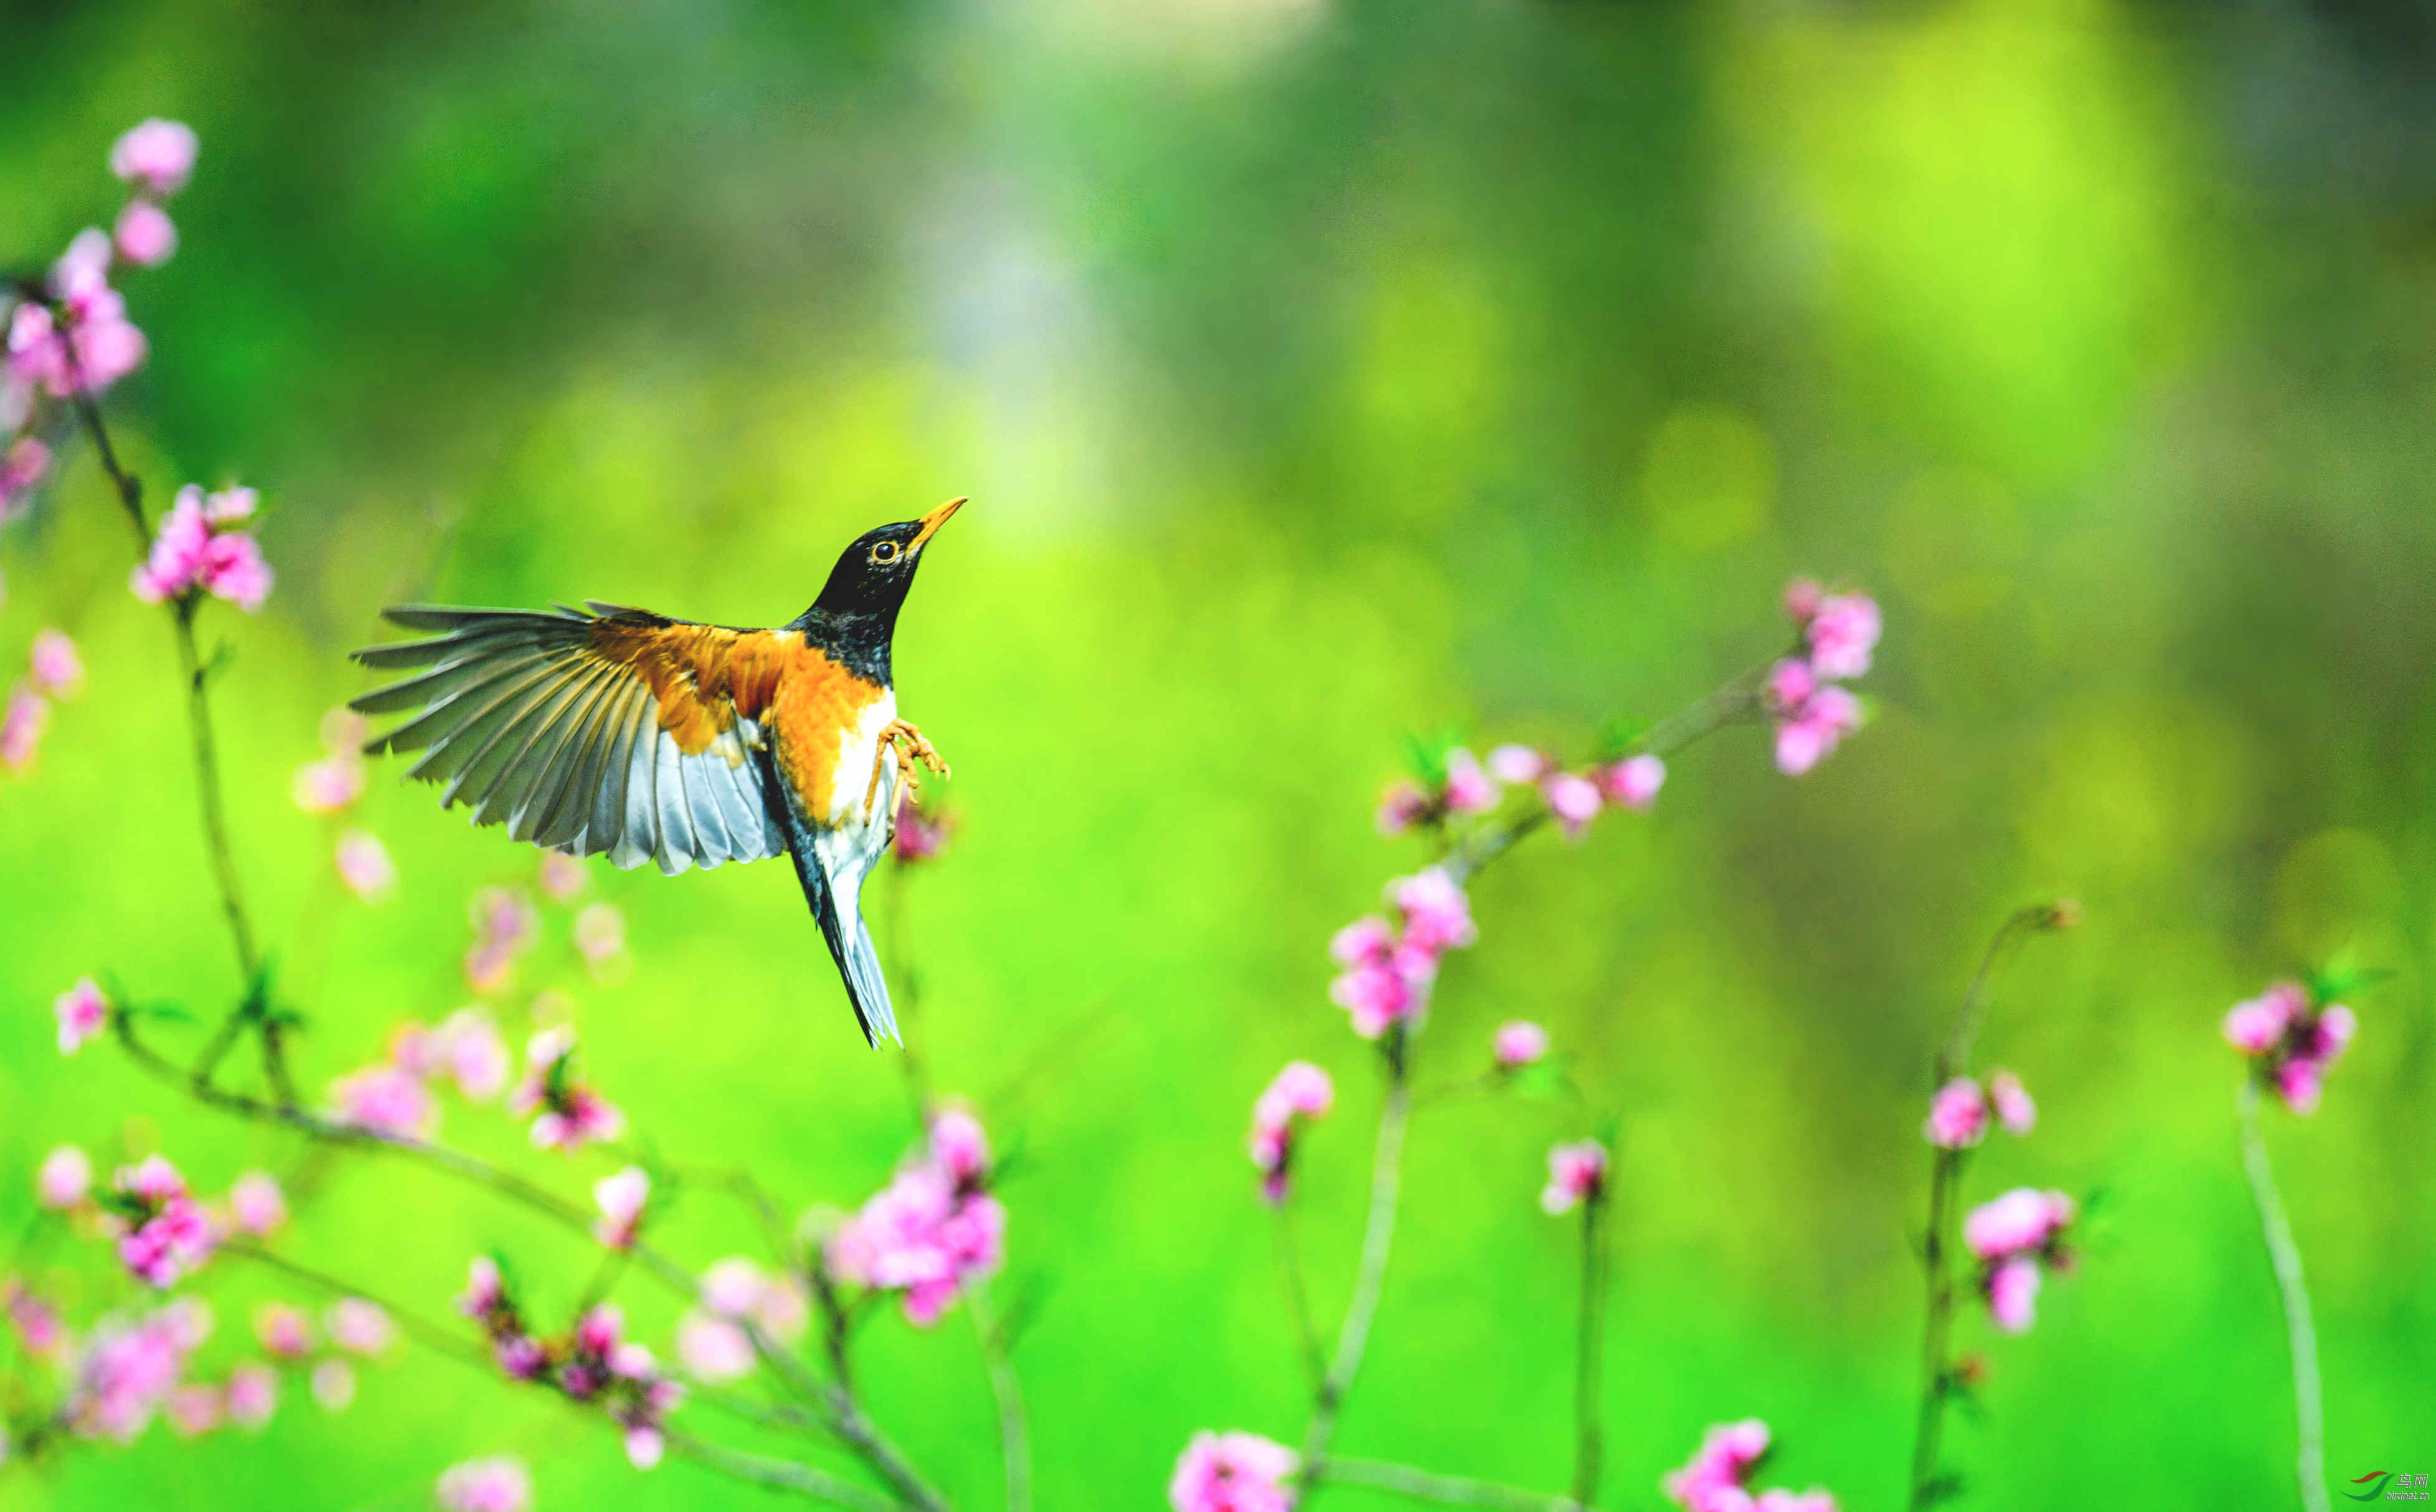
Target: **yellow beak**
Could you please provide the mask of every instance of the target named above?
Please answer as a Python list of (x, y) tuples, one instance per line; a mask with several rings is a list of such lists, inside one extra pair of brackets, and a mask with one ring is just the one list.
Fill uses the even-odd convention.
[(930, 538), (955, 514), (967, 500), (966, 496), (958, 496), (948, 501), (920, 519), (921, 528), (907, 548), (909, 555), (919, 551)]

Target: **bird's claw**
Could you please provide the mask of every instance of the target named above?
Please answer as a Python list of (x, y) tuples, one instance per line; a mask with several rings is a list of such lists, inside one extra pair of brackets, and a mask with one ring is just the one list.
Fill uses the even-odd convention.
[(906, 799), (919, 798), (919, 780), (913, 768), (916, 760), (943, 777), (951, 777), (951, 770), (916, 726), (907, 721), (894, 720), (880, 732), (876, 747), (874, 767), (866, 793), (864, 820), (871, 819), (885, 771), (886, 755), (893, 749), (900, 750), (900, 775)]

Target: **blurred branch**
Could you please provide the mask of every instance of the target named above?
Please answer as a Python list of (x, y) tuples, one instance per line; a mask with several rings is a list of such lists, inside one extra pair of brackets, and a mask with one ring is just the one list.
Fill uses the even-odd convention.
[(1018, 1381), (1008, 1352), (1009, 1341), (1000, 1329), (985, 1283), (977, 1283), (966, 1291), (966, 1302), (988, 1371), (999, 1416), (1008, 1512), (1030, 1512), (1032, 1502), (1032, 1469), (1027, 1414)]
[(1327, 1465), (1327, 1453), (1345, 1397), (1362, 1363), (1380, 1297), (1392, 1243), (1399, 1196), (1402, 1150), (1411, 1110), (1411, 1094), (1404, 1039), (1401, 1025), (1393, 1028), (1386, 1048), (1390, 1083), (1379, 1123), (1369, 1205), (1354, 1290), (1341, 1326), (1334, 1357), (1317, 1390), (1314, 1414), (1304, 1435), (1302, 1454), (1306, 1478), (1316, 1482)]
[(2280, 1293), (2287, 1323), (2295, 1397), (2298, 1449), (2296, 1467), (2304, 1512), (2325, 1512), (2329, 1505), (2324, 1481), (2323, 1403), (2315, 1330), (2299, 1252), (2273, 1174), (2259, 1121), (2259, 1097), (2255, 1076), (2245, 1076), (2237, 1099), (2237, 1115), (2245, 1169), (2261, 1222), (2262, 1235)]
[(1441, 1503), (1496, 1508), (1504, 1512), (1597, 1512), (1596, 1508), (1568, 1496), (1551, 1496), (1492, 1483), (1436, 1474), (1391, 1462), (1341, 1457), (1330, 1460), (1314, 1478), (1322, 1482), (1361, 1486)]
[[(282, 1025), (266, 1004), (267, 980), (261, 954), (244, 904), (228, 826), (209, 702), (207, 670), (194, 634), (197, 597), (190, 588), (168, 600), (181, 666), (206, 846), (247, 995), (210, 1041), (194, 1072), (198, 1082), (208, 1083), (242, 1029), (251, 1024), (260, 1034), (267, 1081), (283, 1105), (294, 1105), (294, 1089), (286, 1066)], [(141, 480), (123, 467), (95, 398), (84, 392), (75, 405), (130, 525), (139, 560), (150, 550), (150, 532), (143, 503)]]
[(1297, 1347), (1314, 1393), (1322, 1388), (1327, 1377), (1328, 1362), (1310, 1304), (1289, 1204), (1281, 1200), (1276, 1209), (1278, 1244), (1280, 1269), (1296, 1334)]
[(1572, 1495), (1575, 1503), (1587, 1503), (1596, 1491), (1600, 1473), (1602, 1448), (1600, 1407), (1609, 1233), (1604, 1219), (1609, 1199), (1603, 1183), (1587, 1194), (1583, 1203), (1581, 1290), (1577, 1336), (1576, 1446)]
[[(1920, 1512), (1943, 1496), (1948, 1483), (1938, 1477), (1944, 1407), (1954, 1386), (1950, 1356), (1955, 1291), (1952, 1264), (1964, 1149), (1940, 1146), (1934, 1150), (1929, 1214), (1921, 1252), (1926, 1293), (1923, 1360), (1923, 1380), (1905, 1507)], [(2062, 900), (2025, 907), (2009, 915), (1992, 938), (1965, 991), (1956, 1020), (1934, 1058), (1934, 1082), (1939, 1088), (1966, 1069), (1996, 971), (2013, 946), (2032, 933), (2067, 928), (2078, 921), (2077, 906)]]
[(668, 1448), (672, 1451), (731, 1477), (864, 1512), (896, 1512), (900, 1503), (816, 1469), (790, 1461), (740, 1451), (678, 1432), (663, 1431)]

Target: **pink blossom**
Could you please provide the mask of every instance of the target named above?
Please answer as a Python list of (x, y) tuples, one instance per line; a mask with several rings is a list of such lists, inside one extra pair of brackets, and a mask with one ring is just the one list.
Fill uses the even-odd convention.
[(110, 1318), (93, 1330), (75, 1366), (73, 1381), (62, 1414), (71, 1431), (86, 1438), (106, 1437), (130, 1443), (144, 1431), (177, 1383), (194, 1343), (182, 1320), (168, 1308), (138, 1319)]
[(1783, 603), (1788, 617), (1798, 626), (1805, 626), (1818, 612), (1824, 597), (1823, 589), (1816, 581), (1806, 578), (1798, 578), (1788, 582), (1783, 594)]
[(483, 1103), (498, 1096), (507, 1086), (511, 1067), (510, 1055), (494, 1021), (479, 1007), (467, 1007), (451, 1014), (434, 1032), (440, 1045), (439, 1063), (455, 1081), (461, 1095), (473, 1102)]
[(1808, 662), (1798, 657), (1778, 660), (1771, 668), (1763, 688), (1764, 702), (1772, 713), (1784, 716), (1798, 710), (1806, 704), (1817, 690), (1818, 680)]
[(62, 1210), (75, 1207), (84, 1199), (90, 1190), (93, 1177), (92, 1163), (86, 1153), (77, 1146), (61, 1145), (52, 1150), (45, 1157), (38, 1171), (36, 1186), (39, 1204), (48, 1209)]
[(326, 1331), (333, 1345), (340, 1350), (367, 1357), (378, 1356), (395, 1341), (397, 1329), (387, 1312), (378, 1305), (361, 1297), (345, 1297), (333, 1304), (325, 1315)]
[(202, 489), (190, 483), (179, 491), (169, 511), (161, 518), (146, 562), (136, 569), (130, 585), (137, 599), (156, 604), (186, 591), (200, 575), (212, 530), (204, 513)]
[(188, 182), (198, 152), (198, 140), (194, 131), (183, 123), (149, 117), (120, 136), (112, 148), (109, 163), (113, 175), (151, 195), (165, 198), (177, 194)]
[(1390, 884), (1388, 895), (1402, 916), (1401, 941), (1432, 952), (1472, 945), (1478, 939), (1463, 889), (1443, 867), (1433, 866)]
[(928, 1140), (920, 1158), (901, 1169), (889, 1186), (872, 1197), (830, 1237), (824, 1255), (830, 1273), (857, 1285), (901, 1293), (904, 1314), (914, 1325), (927, 1328), (967, 1285), (995, 1272), (1003, 1260), (1004, 1209), (973, 1181), (960, 1181), (942, 1164)]
[(36, 687), (59, 702), (72, 702), (81, 689), (84, 679), (84, 669), (73, 639), (57, 629), (44, 629), (35, 636), (29, 651), (29, 676)]
[(937, 858), (945, 852), (957, 827), (955, 813), (942, 806), (922, 807), (914, 798), (909, 785), (900, 790), (892, 834), (894, 857), (902, 864), (913, 864)]
[(1822, 686), (1778, 726), (1776, 734), (1776, 757), (1779, 770), (1788, 775), (1802, 775), (1834, 752), (1844, 737), (1857, 730), (1863, 721), (1859, 701), (1839, 686)]
[(1660, 757), (1652, 754), (1643, 753), (1608, 766), (1599, 773), (1601, 791), (1608, 799), (1636, 812), (1646, 811), (1653, 807), (1665, 777), (1665, 765)]
[(1999, 1069), (1992, 1076), (1990, 1084), (1991, 1098), (1998, 1120), (2009, 1133), (2018, 1137), (2027, 1135), (2034, 1129), (2037, 1119), (2037, 1107), (2017, 1075), (2008, 1070)]
[(531, 904), (517, 894), (498, 887), (485, 887), (475, 893), (469, 908), (477, 936), (465, 958), (464, 967), (470, 984), (477, 993), (493, 993), (505, 985), (517, 958), (530, 947), (536, 935), (538, 922)]
[(2322, 1097), (2324, 1075), (2345, 1051), (2357, 1030), (2357, 1017), (2347, 1006), (2333, 1003), (2314, 1010), (2306, 988), (2286, 981), (2272, 985), (2258, 998), (2236, 1005), (2223, 1019), (2225, 1038), (2253, 1061), (2255, 1075), (2300, 1116), (2314, 1114)]
[(607, 902), (596, 902), (583, 909), (573, 920), (572, 940), (596, 980), (611, 982), (625, 965), (626, 927), (622, 912)]
[(5, 714), (0, 716), (0, 765), (13, 772), (22, 771), (32, 763), (51, 717), (50, 702), (30, 686), (11, 688)]
[(428, 1138), (438, 1126), (439, 1107), (418, 1076), (393, 1065), (376, 1063), (332, 1083), (330, 1089), (338, 1120), (375, 1134), (418, 1140)]
[(501, 1308), (505, 1300), (503, 1277), (496, 1261), (488, 1256), (477, 1256), (469, 1262), (467, 1288), (456, 1297), (456, 1305), (461, 1315), (478, 1320), (486, 1318)]
[(1938, 1089), (1932, 1098), (1930, 1110), (1923, 1128), (1923, 1138), (1934, 1145), (1949, 1149), (1958, 1149), (1977, 1144), (1987, 1133), (1990, 1110), (1980, 1084), (1968, 1076), (1955, 1078)]
[(1178, 1459), (1169, 1486), (1169, 1502), (1173, 1512), (1290, 1512), (1297, 1498), (1291, 1481), (1299, 1469), (1299, 1456), (1285, 1446), (1246, 1432), (1217, 1434), (1205, 1431), (1194, 1434)]
[(345, 1411), (353, 1402), (357, 1394), (357, 1382), (355, 1369), (343, 1360), (332, 1358), (322, 1362), (314, 1367), (309, 1378), (309, 1388), (316, 1402), (327, 1412), (334, 1414)]
[(205, 544), (197, 582), (205, 591), (250, 613), (259, 610), (274, 585), (274, 576), (252, 535), (238, 530), (212, 534)]
[(1848, 594), (1822, 598), (1805, 628), (1812, 667), (1822, 679), (1842, 680), (1859, 677), (1870, 671), (1873, 651), (1881, 635), (1881, 615), (1878, 605), (1865, 595)]
[(676, 1330), (676, 1351), (679, 1362), (688, 1373), (701, 1381), (718, 1382), (740, 1379), (752, 1372), (757, 1356), (745, 1330), (731, 1319), (700, 1310), (688, 1310), (681, 1318)]
[(218, 1240), (207, 1216), (193, 1200), (181, 1174), (165, 1157), (155, 1155), (133, 1166), (120, 1168), (113, 1179), (118, 1255), (131, 1275), (157, 1288), (166, 1289), (207, 1259)]
[(1543, 782), (1543, 795), (1563, 834), (1569, 841), (1578, 841), (1600, 810), (1603, 802), (1599, 785), (1589, 777), (1568, 773), (1556, 773)]
[(1540, 1199), (1543, 1210), (1552, 1216), (1564, 1214), (1583, 1201), (1596, 1201), (1603, 1190), (1609, 1166), (1609, 1154), (1598, 1141), (1587, 1139), (1555, 1146), (1549, 1154), (1549, 1181)]
[(238, 1231), (258, 1236), (268, 1234), (287, 1221), (287, 1208), (280, 1185), (274, 1177), (264, 1172), (253, 1171), (242, 1173), (230, 1189), (229, 1203), (233, 1220)]
[(165, 1399), (165, 1414), (173, 1432), (181, 1437), (192, 1438), (220, 1427), (225, 1416), (225, 1398), (219, 1389), (206, 1384), (189, 1383), (174, 1387)]
[(1837, 1512), (1837, 1505), (1832, 1494), (1815, 1487), (1805, 1492), (1795, 1493), (1779, 1488), (1771, 1488), (1761, 1493), (1752, 1503), (1753, 1512)]
[(340, 812), (357, 803), (365, 789), (366, 768), (362, 758), (351, 753), (332, 756), (298, 766), (291, 782), (290, 796), (297, 808), (309, 814), (325, 815)]
[(81, 1045), (101, 1033), (109, 1020), (110, 1006), (93, 978), (81, 978), (67, 991), (54, 999), (54, 1009), (58, 1026), (57, 1042), (62, 1055), (74, 1054)]
[(1964, 1220), (1964, 1240), (1970, 1250), (1983, 1260), (1999, 1261), (2020, 1254), (2042, 1252), (2049, 1248), (2074, 1217), (2075, 1206), (2066, 1193), (2019, 1187), (1974, 1209)]
[(232, 1423), (250, 1432), (266, 1425), (276, 1411), (278, 1381), (274, 1370), (256, 1363), (247, 1363), (236, 1366), (231, 1371), (225, 1390), (227, 1416)]
[(526, 1075), (509, 1094), (508, 1110), (519, 1118), (533, 1114), (530, 1138), (537, 1148), (557, 1149), (571, 1155), (588, 1142), (613, 1140), (621, 1135), (626, 1124), (621, 1111), (574, 1078), (575, 1034), (571, 1027), (561, 1025), (538, 1032), (528, 1044)]
[(1400, 778), (1389, 783), (1383, 792), (1374, 822), (1381, 834), (1391, 838), (1401, 834), (1427, 818), (1432, 810), (1431, 797), (1411, 780)]
[(367, 903), (386, 903), (397, 891), (397, 863), (390, 860), (390, 849), (372, 830), (345, 830), (331, 855), (331, 864), (347, 889)]
[(1325, 1071), (1309, 1062), (1293, 1061), (1282, 1069), (1254, 1103), (1249, 1144), (1252, 1161), (1262, 1173), (1262, 1195), (1274, 1206), (1285, 1198), (1294, 1137), (1299, 1121), (1323, 1116), (1332, 1105), (1334, 1086)]
[(50, 449), (38, 437), (23, 436), (13, 442), (0, 457), (0, 524), (14, 518), (24, 506), (26, 497), (47, 474), (51, 461)]
[(1495, 808), (1502, 798), (1501, 787), (1469, 750), (1459, 747), (1449, 750), (1446, 758), (1445, 804), (1450, 812), (1466, 814), (1483, 812)]
[(314, 1347), (315, 1333), (310, 1319), (302, 1310), (284, 1303), (269, 1302), (257, 1307), (253, 1316), (254, 1335), (265, 1350), (276, 1358), (287, 1360), (300, 1359)]
[(774, 1336), (791, 1342), (801, 1337), (809, 1322), (809, 1303), (800, 1283), (791, 1277), (771, 1277), (745, 1257), (729, 1257), (707, 1267), (702, 1279), (702, 1304), (713, 1313), (732, 1319), (751, 1318)]
[(2305, 1117), (2314, 1114), (2322, 1101), (2324, 1069), (2322, 1063), (2309, 1058), (2294, 1057), (2278, 1066), (2272, 1073), (2271, 1085), (2292, 1112)]
[(34, 1359), (47, 1363), (55, 1361), (69, 1339), (58, 1313), (13, 1276), (0, 1284), (0, 1297), (4, 1297), (8, 1318), (26, 1352)]
[[(1771, 1439), (1766, 1423), (1754, 1418), (1710, 1427), (1689, 1463), (1663, 1477), (1661, 1486), (1669, 1499), (1692, 1512), (1747, 1512), (1751, 1501), (1742, 1490), (1757, 1462), (1766, 1451)], [(1742, 1498), (1742, 1506), (1737, 1508), (1735, 1498)]]
[[(258, 492), (251, 487), (232, 485), (229, 489), (206, 493), (203, 502), (203, 513), (206, 522), (216, 529), (244, 521), (252, 517), (258, 506)], [(329, 719), (325, 716), (325, 727)]]
[(177, 230), (170, 217), (154, 202), (139, 199), (128, 202), (115, 222), (113, 238), (119, 254), (129, 263), (142, 267), (156, 267), (166, 262), (175, 252), (178, 243)]
[(1513, 1020), (1501, 1025), (1494, 1034), (1492, 1044), (1493, 1057), (1500, 1067), (1510, 1070), (1533, 1064), (1544, 1057), (1549, 1046), (1549, 1036), (1542, 1027), (1530, 1021)]
[(1510, 785), (1524, 785), (1538, 782), (1550, 769), (1550, 762), (1544, 755), (1529, 747), (1516, 744), (1505, 744), (1494, 748), (1488, 754), (1486, 764), (1488, 773), (1499, 781)]
[(2019, 1255), (1996, 1264), (1989, 1274), (1986, 1284), (1988, 1303), (1992, 1319), (2003, 1332), (2013, 1333), (2027, 1331), (2034, 1320), (2036, 1300), (2044, 1276), (2037, 1260), (2027, 1255)]
[(969, 1112), (951, 1107), (942, 1110), (931, 1119), (928, 1130), (931, 1158), (956, 1187), (966, 1187), (985, 1177), (990, 1162), (990, 1148), (983, 1126)]
[(563, 905), (568, 904), (583, 892), (589, 880), (589, 875), (581, 859), (565, 851), (548, 850), (543, 852), (539, 865), (538, 885), (545, 895), (554, 902)]
[(531, 1480), (524, 1461), (515, 1455), (500, 1455), (462, 1461), (443, 1471), (436, 1484), (435, 1500), (444, 1512), (530, 1512), (532, 1499)]
[(595, 1183), (594, 1195), (603, 1216), (594, 1224), (594, 1235), (604, 1247), (621, 1250), (631, 1247), (636, 1237), (651, 1190), (650, 1176), (641, 1167), (630, 1166)]
[(148, 350), (144, 335), (126, 321), (123, 298), (106, 284), (112, 251), (109, 236), (95, 227), (79, 234), (54, 266), (49, 284), (66, 321), (62, 326), (48, 304), (30, 299), (17, 304), (8, 331), (8, 373), (18, 384), (40, 384), (59, 398), (102, 391), (142, 364)]
[(1392, 946), (1393, 937), (1387, 925), (1376, 916), (1366, 916), (1340, 929), (1331, 938), (1329, 949), (1332, 958), (1345, 965), (1351, 965), (1384, 957)]

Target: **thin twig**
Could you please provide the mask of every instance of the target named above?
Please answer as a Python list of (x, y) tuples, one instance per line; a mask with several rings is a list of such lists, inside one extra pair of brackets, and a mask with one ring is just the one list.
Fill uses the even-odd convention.
[(1572, 1497), (1539, 1493), (1493, 1483), (1437, 1474), (1400, 1464), (1365, 1459), (1340, 1457), (1330, 1459), (1315, 1479), (1323, 1482), (1364, 1486), (1424, 1501), (1499, 1509), (1503, 1512), (1598, 1512)]
[(791, 1461), (742, 1452), (686, 1434), (663, 1431), (668, 1450), (734, 1478), (864, 1512), (897, 1512), (901, 1504), (884, 1495), (813, 1468)]
[(2296, 1469), (2305, 1512), (2325, 1512), (2328, 1507), (2323, 1461), (2323, 1414), (2316, 1336), (2301, 1258), (2274, 1177), (2260, 1125), (2256, 1079), (2245, 1077), (2236, 1102), (2245, 1169), (2261, 1222), (2263, 1238), (2280, 1292), (2287, 1323), (2295, 1397), (2298, 1447)]
[(1032, 1469), (1027, 1411), (1008, 1351), (1008, 1342), (1001, 1330), (985, 1283), (976, 1283), (966, 1292), (966, 1302), (988, 1372), (999, 1416), (1002, 1459), (1006, 1484), (1006, 1512), (1030, 1512), (1032, 1501)]
[[(1939, 1474), (1944, 1408), (1952, 1390), (1953, 1375), (1949, 1355), (1956, 1289), (1952, 1261), (1964, 1150), (1940, 1146), (1934, 1150), (1929, 1214), (1921, 1251), (1926, 1295), (1922, 1360), (1923, 1381), (1905, 1507), (1917, 1512), (1932, 1504), (1945, 1489)], [(1934, 1080), (1940, 1087), (1967, 1069), (1971, 1053), (1997, 968), (2016, 942), (2038, 930), (2068, 928), (2077, 915), (2071, 903), (2054, 902), (2022, 908), (2008, 916), (1992, 938), (1965, 991), (1954, 1024), (1934, 1057)]]
[(1592, 1190), (1583, 1202), (1581, 1290), (1577, 1338), (1576, 1447), (1572, 1499), (1586, 1504), (1596, 1493), (1601, 1469), (1602, 1435), (1600, 1409), (1607, 1272), (1608, 1225), (1603, 1222), (1608, 1205), (1604, 1187)]
[(1305, 1476), (1317, 1480), (1326, 1467), (1328, 1451), (1346, 1394), (1361, 1365), (1382, 1292), (1397, 1216), (1403, 1142), (1409, 1121), (1411, 1096), (1404, 1048), (1400, 1037), (1388, 1045), (1389, 1086), (1380, 1120), (1367, 1216), (1354, 1290), (1340, 1328), (1335, 1353), (1317, 1391), (1314, 1413), (1303, 1438), (1302, 1459)]

